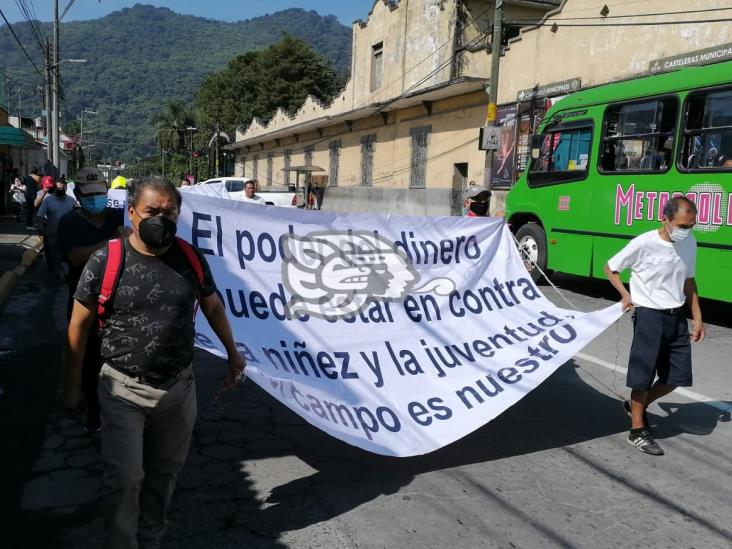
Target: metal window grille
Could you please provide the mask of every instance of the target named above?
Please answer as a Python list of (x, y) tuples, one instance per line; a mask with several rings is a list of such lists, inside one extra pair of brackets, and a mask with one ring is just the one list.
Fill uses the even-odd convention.
[(373, 168), (374, 146), (376, 138), (376, 134), (370, 134), (361, 138), (361, 184), (365, 186), (371, 186), (373, 183)]
[(339, 169), (339, 161), (341, 145), (341, 140), (335, 140), (330, 142), (329, 149), (330, 154), (329, 159), (330, 163), (329, 168), (329, 186), (334, 187), (338, 185)]
[[(284, 154), (284, 168), (289, 169), (291, 165), (291, 149), (285, 149)], [(285, 170), (284, 175), (284, 182), (286, 186), (290, 186), (290, 172)]]
[(413, 128), (410, 130), (411, 140), (410, 184), (410, 188), (425, 188), (426, 182), (427, 150), (428, 150), (429, 138), (431, 131), (431, 126)]
[(270, 152), (267, 156), (267, 175), (266, 184), (270, 186), (273, 184), (273, 161), (274, 153)]
[(258, 167), (259, 155), (254, 155), (253, 159), (252, 174), (252, 178), (255, 180), (259, 179), (258, 178)]
[(372, 47), (371, 73), (370, 78), (370, 91), (374, 91), (380, 88), (382, 84), (383, 64), (383, 42), (380, 42)]
[(311, 145), (304, 148), (304, 164), (308, 166), (310, 166), (313, 164), (314, 146), (315, 145)]
[(246, 176), (246, 170), (247, 156), (242, 156), (241, 159), (241, 176), (244, 177)]

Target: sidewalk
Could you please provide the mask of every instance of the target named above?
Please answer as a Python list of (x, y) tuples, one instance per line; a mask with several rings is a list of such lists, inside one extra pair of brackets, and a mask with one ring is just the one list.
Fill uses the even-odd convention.
[(0, 216), (0, 307), (18, 281), (25, 273), (27, 269), (35, 260), (42, 251), (42, 239), (33, 231), (27, 230), (24, 222), (16, 222), (12, 216)]

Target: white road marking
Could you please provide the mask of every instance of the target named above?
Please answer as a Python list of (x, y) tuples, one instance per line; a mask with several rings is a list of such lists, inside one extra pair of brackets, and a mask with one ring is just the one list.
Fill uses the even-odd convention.
[[(692, 400), (708, 405), (726, 413), (732, 413), (732, 406), (726, 403), (698, 393), (682, 387), (678, 387), (674, 392), (682, 395)], [(577, 353), (575, 357), (623, 374), (627, 374), (627, 369), (618, 365), (584, 353)]]

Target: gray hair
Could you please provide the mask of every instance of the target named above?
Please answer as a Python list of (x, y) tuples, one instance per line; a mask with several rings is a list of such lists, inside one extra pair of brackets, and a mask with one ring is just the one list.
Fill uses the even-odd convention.
[(697, 214), (697, 208), (695, 203), (689, 199), (683, 196), (679, 196), (673, 198), (666, 202), (663, 208), (663, 215), (667, 220), (672, 220), (678, 211), (681, 204), (686, 204), (691, 211), (695, 214)]
[(168, 193), (175, 198), (179, 209), (182, 203), (182, 197), (175, 184), (166, 178), (161, 176), (148, 176), (134, 182), (128, 190), (128, 205), (136, 206), (144, 190), (148, 188), (157, 192)]

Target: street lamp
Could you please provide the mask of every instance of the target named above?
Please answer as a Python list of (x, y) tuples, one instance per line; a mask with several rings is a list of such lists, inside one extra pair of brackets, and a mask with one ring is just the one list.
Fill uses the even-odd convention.
[(52, 104), (51, 133), (54, 141), (48, 140), (48, 145), (53, 147), (51, 158), (54, 169), (58, 172), (60, 168), (60, 158), (59, 154), (60, 142), (59, 113), (59, 74), (58, 67), (64, 63), (86, 63), (87, 59), (73, 59), (69, 58), (60, 60), (55, 63), (51, 63), (47, 58), (47, 74), (52, 71)]

